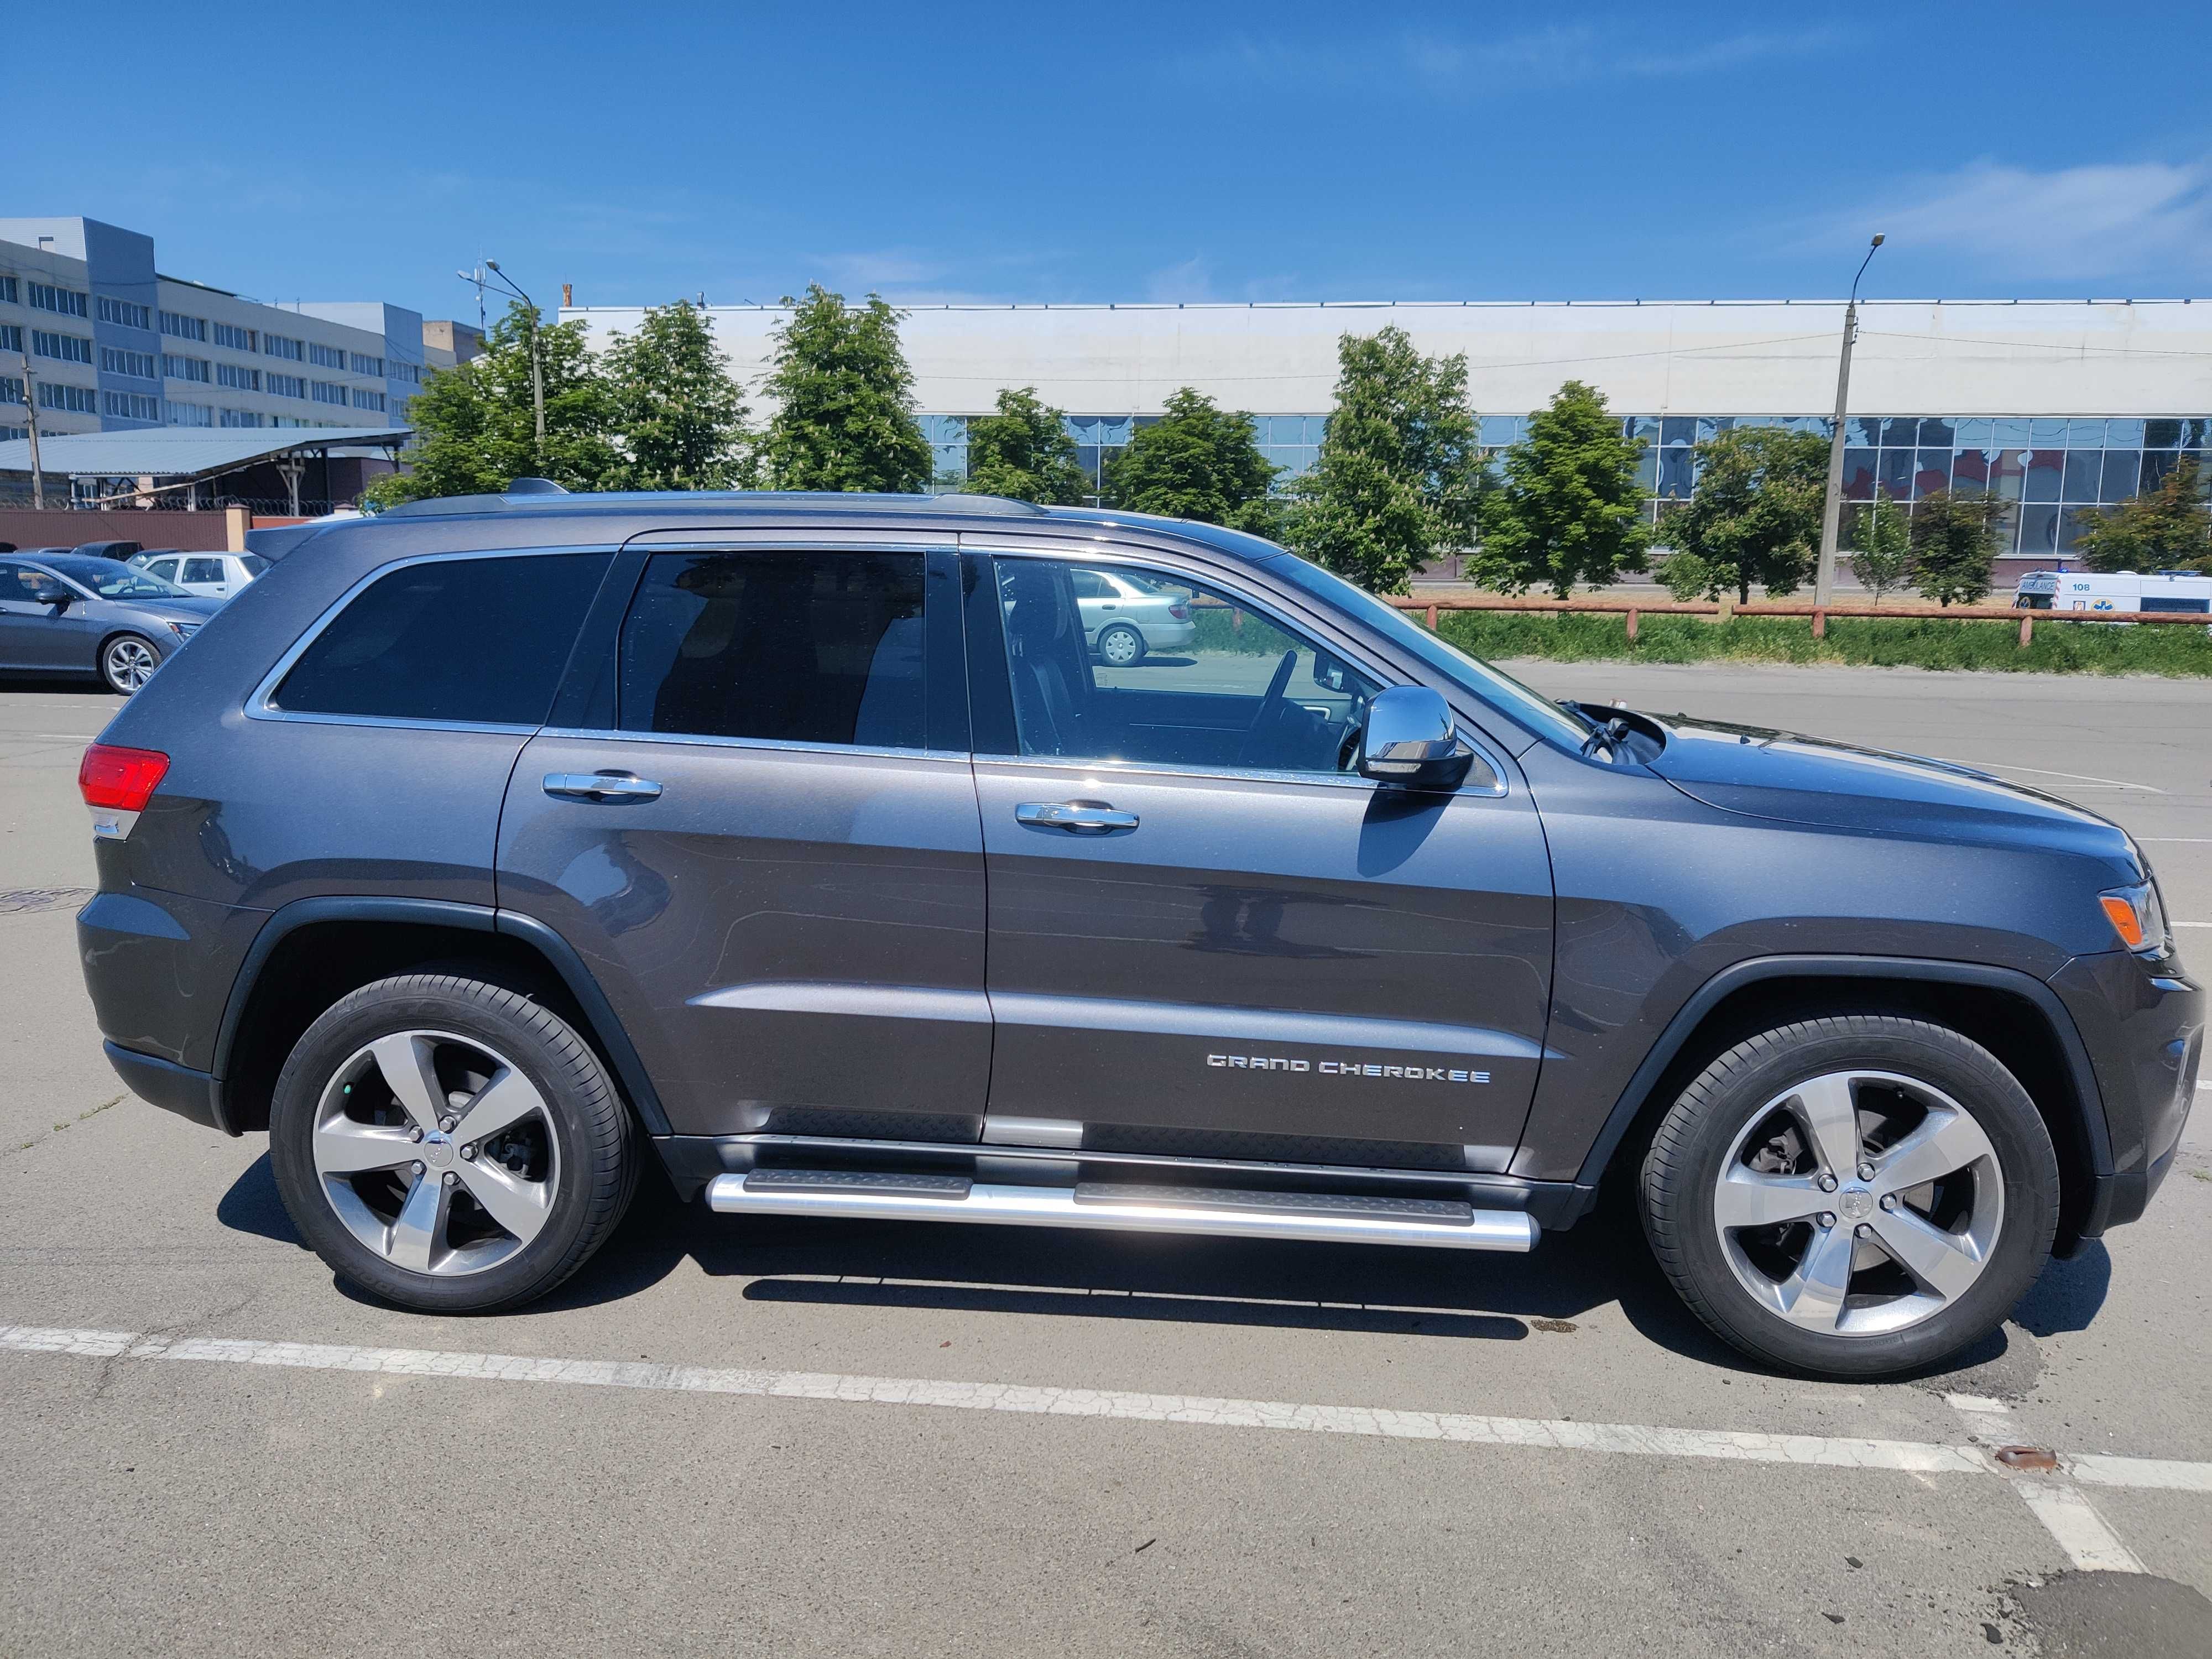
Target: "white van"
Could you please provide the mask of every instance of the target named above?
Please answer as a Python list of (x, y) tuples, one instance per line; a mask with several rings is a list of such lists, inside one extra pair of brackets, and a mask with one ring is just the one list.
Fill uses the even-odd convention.
[(2024, 575), (2015, 589), (2014, 608), (2091, 612), (2119, 616), (2134, 613), (2212, 613), (2212, 576), (2179, 572), (2107, 574), (2039, 571)]

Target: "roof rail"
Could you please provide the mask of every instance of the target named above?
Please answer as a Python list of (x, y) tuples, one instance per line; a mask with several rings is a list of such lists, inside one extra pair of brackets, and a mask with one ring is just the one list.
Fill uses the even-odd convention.
[(477, 494), (420, 499), (394, 505), (378, 518), (448, 516), (528, 510), (578, 511), (600, 508), (636, 511), (654, 507), (683, 507), (692, 512), (748, 508), (848, 512), (897, 512), (1030, 517), (1049, 517), (1048, 509), (1035, 503), (1000, 496), (962, 493), (935, 495), (819, 491), (569, 492), (547, 481), (517, 479), (506, 495)]

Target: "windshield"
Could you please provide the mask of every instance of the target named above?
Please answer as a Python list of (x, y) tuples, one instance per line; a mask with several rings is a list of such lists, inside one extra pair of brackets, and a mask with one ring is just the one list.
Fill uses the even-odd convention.
[(1403, 612), (1339, 577), (1294, 556), (1288, 556), (1267, 567), (1325, 602), (1368, 625), (1540, 734), (1572, 747), (1578, 747), (1593, 728), (1583, 717), (1420, 627)]
[(95, 556), (71, 555), (49, 557), (41, 562), (101, 598), (112, 599), (145, 599), (188, 598), (187, 591), (146, 571)]

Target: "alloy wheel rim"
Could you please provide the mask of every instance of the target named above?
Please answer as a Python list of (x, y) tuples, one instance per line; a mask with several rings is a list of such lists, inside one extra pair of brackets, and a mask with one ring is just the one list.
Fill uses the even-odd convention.
[(540, 1091), (510, 1060), (477, 1039), (441, 1030), (406, 1030), (378, 1037), (357, 1050), (332, 1073), (319, 1101), (313, 1122), (313, 1147), (319, 1188), (337, 1218), (362, 1246), (404, 1272), (454, 1279), (485, 1271), (511, 1258), (539, 1236), (551, 1213), (560, 1174), (558, 1139)]
[(1955, 1302), (1979, 1281), (2002, 1232), (2005, 1213), (2002, 1172), (1986, 1131), (1954, 1099), (1921, 1080), (1883, 1071), (1850, 1070), (1822, 1073), (1778, 1095), (1751, 1115), (1729, 1147), (1713, 1190), (1712, 1226), (1737, 1281), (1765, 1310), (1806, 1332), (1847, 1338), (1887, 1334), (1918, 1325)]
[(141, 689), (151, 676), (158, 663), (150, 649), (135, 638), (116, 641), (107, 650), (108, 673), (112, 683), (123, 689), (132, 691)]
[(1102, 641), (1102, 654), (1111, 665), (1125, 665), (1135, 660), (1138, 652), (1138, 641), (1126, 628), (1109, 631)]

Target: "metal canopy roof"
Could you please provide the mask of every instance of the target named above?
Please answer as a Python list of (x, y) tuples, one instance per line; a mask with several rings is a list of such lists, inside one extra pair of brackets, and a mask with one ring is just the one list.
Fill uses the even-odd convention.
[[(250, 428), (216, 430), (161, 428), (40, 437), (40, 464), (42, 472), (78, 477), (194, 477), (223, 472), (291, 452), (343, 447), (396, 445), (412, 436), (409, 428)], [(26, 439), (0, 443), (0, 471), (29, 472), (31, 465), (29, 441)]]

